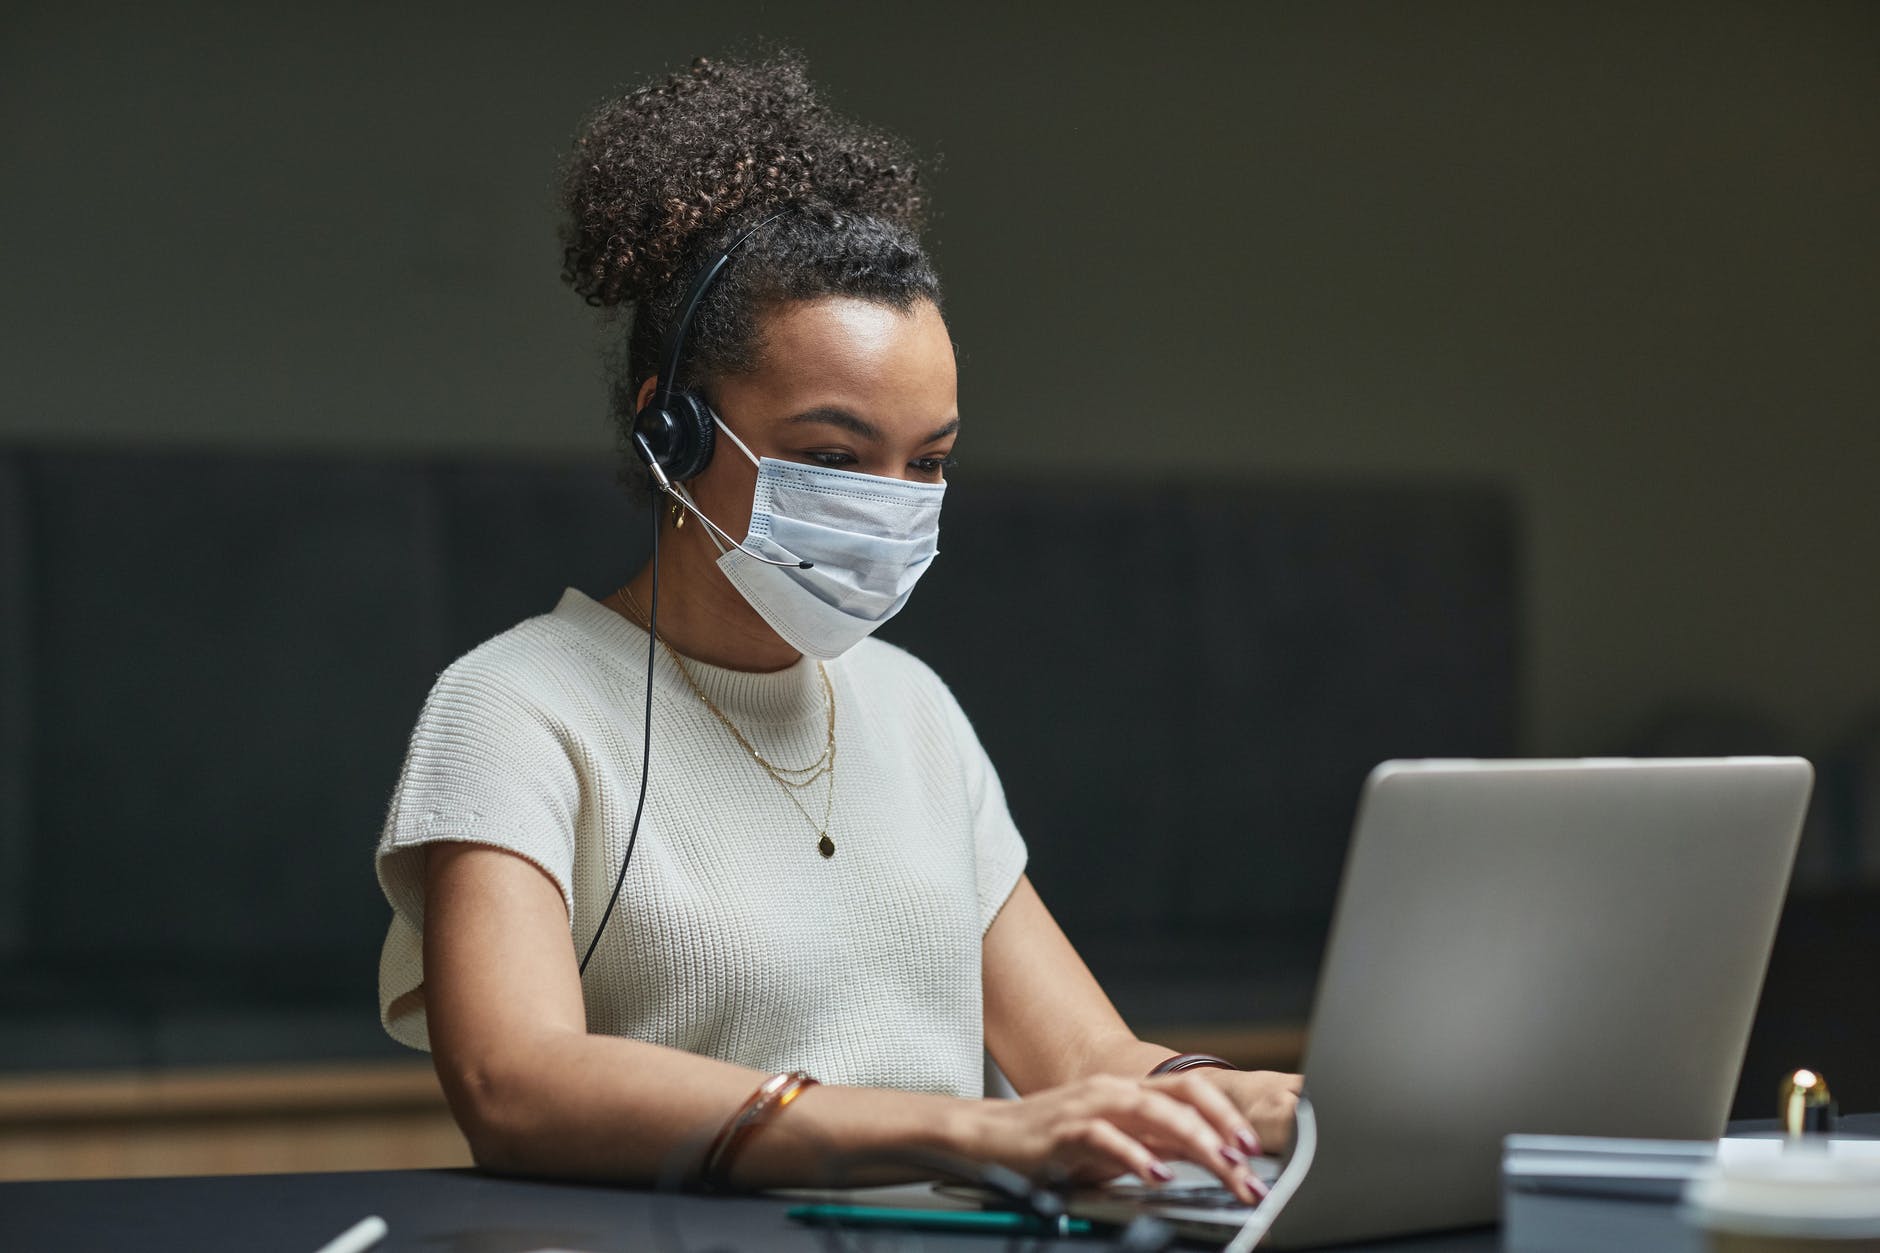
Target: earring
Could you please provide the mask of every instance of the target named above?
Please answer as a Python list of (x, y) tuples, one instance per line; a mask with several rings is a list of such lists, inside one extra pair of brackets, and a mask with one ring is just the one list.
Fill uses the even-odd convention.
[(685, 519), (685, 513), (683, 507), (675, 502), (669, 506), (669, 519), (673, 528), (677, 530), (683, 527)]

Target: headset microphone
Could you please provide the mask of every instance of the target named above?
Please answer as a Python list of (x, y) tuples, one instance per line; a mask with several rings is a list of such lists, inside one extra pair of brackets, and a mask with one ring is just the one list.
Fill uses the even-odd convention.
[(811, 569), (814, 563), (806, 560), (789, 561), (768, 558), (756, 552), (732, 537), (700, 510), (670, 479), (642, 435), (637, 430), (633, 436), (634, 443), (644, 459), (658, 489), (670, 497), (676, 504), (689, 512), (727, 545), (737, 548), (755, 560), (777, 566)]

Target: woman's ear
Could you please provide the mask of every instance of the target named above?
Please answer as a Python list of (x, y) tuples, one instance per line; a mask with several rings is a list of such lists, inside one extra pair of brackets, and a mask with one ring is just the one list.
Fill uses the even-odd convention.
[(635, 414), (645, 408), (650, 401), (657, 388), (658, 376), (649, 376), (641, 385), (637, 393), (635, 404)]

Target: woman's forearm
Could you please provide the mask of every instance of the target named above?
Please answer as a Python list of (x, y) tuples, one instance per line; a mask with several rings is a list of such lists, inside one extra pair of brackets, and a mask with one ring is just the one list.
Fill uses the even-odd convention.
[[(769, 1075), (763, 1072), (632, 1039), (589, 1033), (563, 898), (551, 880), (531, 863), (509, 853), (465, 843), (442, 843), (427, 852), (423, 998), (429, 1040), (447, 1097), (479, 1165), (505, 1172), (643, 1182), (696, 1175), (710, 1141)], [(809, 1090), (750, 1138), (731, 1173), (737, 1182), (804, 1183), (817, 1179), (827, 1163), (846, 1153), (908, 1147), (962, 1147), (977, 1103), (932, 1096), (819, 1086)]]
[[(767, 1077), (766, 1073), (634, 1040), (575, 1032), (546, 1033), (474, 1065), (438, 1066), (450, 1103), (480, 1166), (508, 1173), (643, 1182), (695, 1178), (710, 1139)], [(928, 1094), (821, 1085), (808, 1089), (753, 1136), (738, 1156), (730, 1177), (742, 1186), (785, 1186), (824, 1182), (852, 1159), (919, 1151), (961, 1152), (971, 1139), (972, 1102)], [(855, 1182), (878, 1182), (919, 1173), (875, 1167)]]
[(984, 937), (982, 965), (986, 1041), (1019, 1092), (1029, 1093), (1079, 1079), (1105, 1074), (1138, 1079), (1178, 1051), (1139, 1039), (1123, 1019), (1050, 914), (1028, 877), (1021, 877)]
[(1130, 1078), (1146, 1077), (1154, 1067), (1178, 1053), (1176, 1049), (1143, 1040), (1125, 1031), (1105, 1039), (1089, 1053), (1083, 1074), (1112, 1074)]
[[(647, 1183), (696, 1178), (713, 1137), (768, 1077), (766, 1073), (627, 1038), (590, 1033), (562, 895), (538, 867), (505, 851), (448, 841), (430, 848), (427, 861), (423, 983), (417, 991), (442, 1084), (479, 1165), (505, 1172)], [(1148, 1093), (1140, 1077), (1168, 1052), (1134, 1040), (1115, 1011), (1051, 1016), (1022, 996), (1011, 1001), (1023, 1013), (999, 1015), (1000, 1034), (1018, 1056), (1029, 1101), (987, 1101), (830, 1085), (809, 1088), (748, 1139), (728, 1173), (741, 1186), (880, 1182), (935, 1174), (931, 1165), (888, 1166), (891, 1157), (934, 1150), (1027, 1172), (1058, 1168), (1087, 1179), (1162, 1169), (1156, 1154), (1200, 1162), (1253, 1195), (1220, 1147), (1247, 1125), (1221, 1094), (1191, 1085), (1162, 1085)], [(1019, 1028), (1030, 1015), (1047, 1046), (1025, 1049)], [(830, 1168), (873, 1157), (876, 1169), (837, 1174)]]

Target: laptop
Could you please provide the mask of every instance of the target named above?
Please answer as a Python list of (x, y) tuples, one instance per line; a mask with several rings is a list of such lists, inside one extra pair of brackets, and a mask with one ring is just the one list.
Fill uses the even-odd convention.
[[(1316, 1153), (1259, 1247), (1293, 1248), (1494, 1222), (1502, 1137), (1518, 1133), (1714, 1140), (1725, 1127), (1811, 790), (1813, 769), (1801, 758), (1387, 761), (1364, 784), (1312, 1013), (1303, 1074), (1316, 1125)], [(1228, 1242), (1254, 1213), (1216, 1186), (1164, 1201), (1122, 1180), (1070, 1198), (1070, 1214), (1113, 1222), (1153, 1213), (1190, 1238)]]

